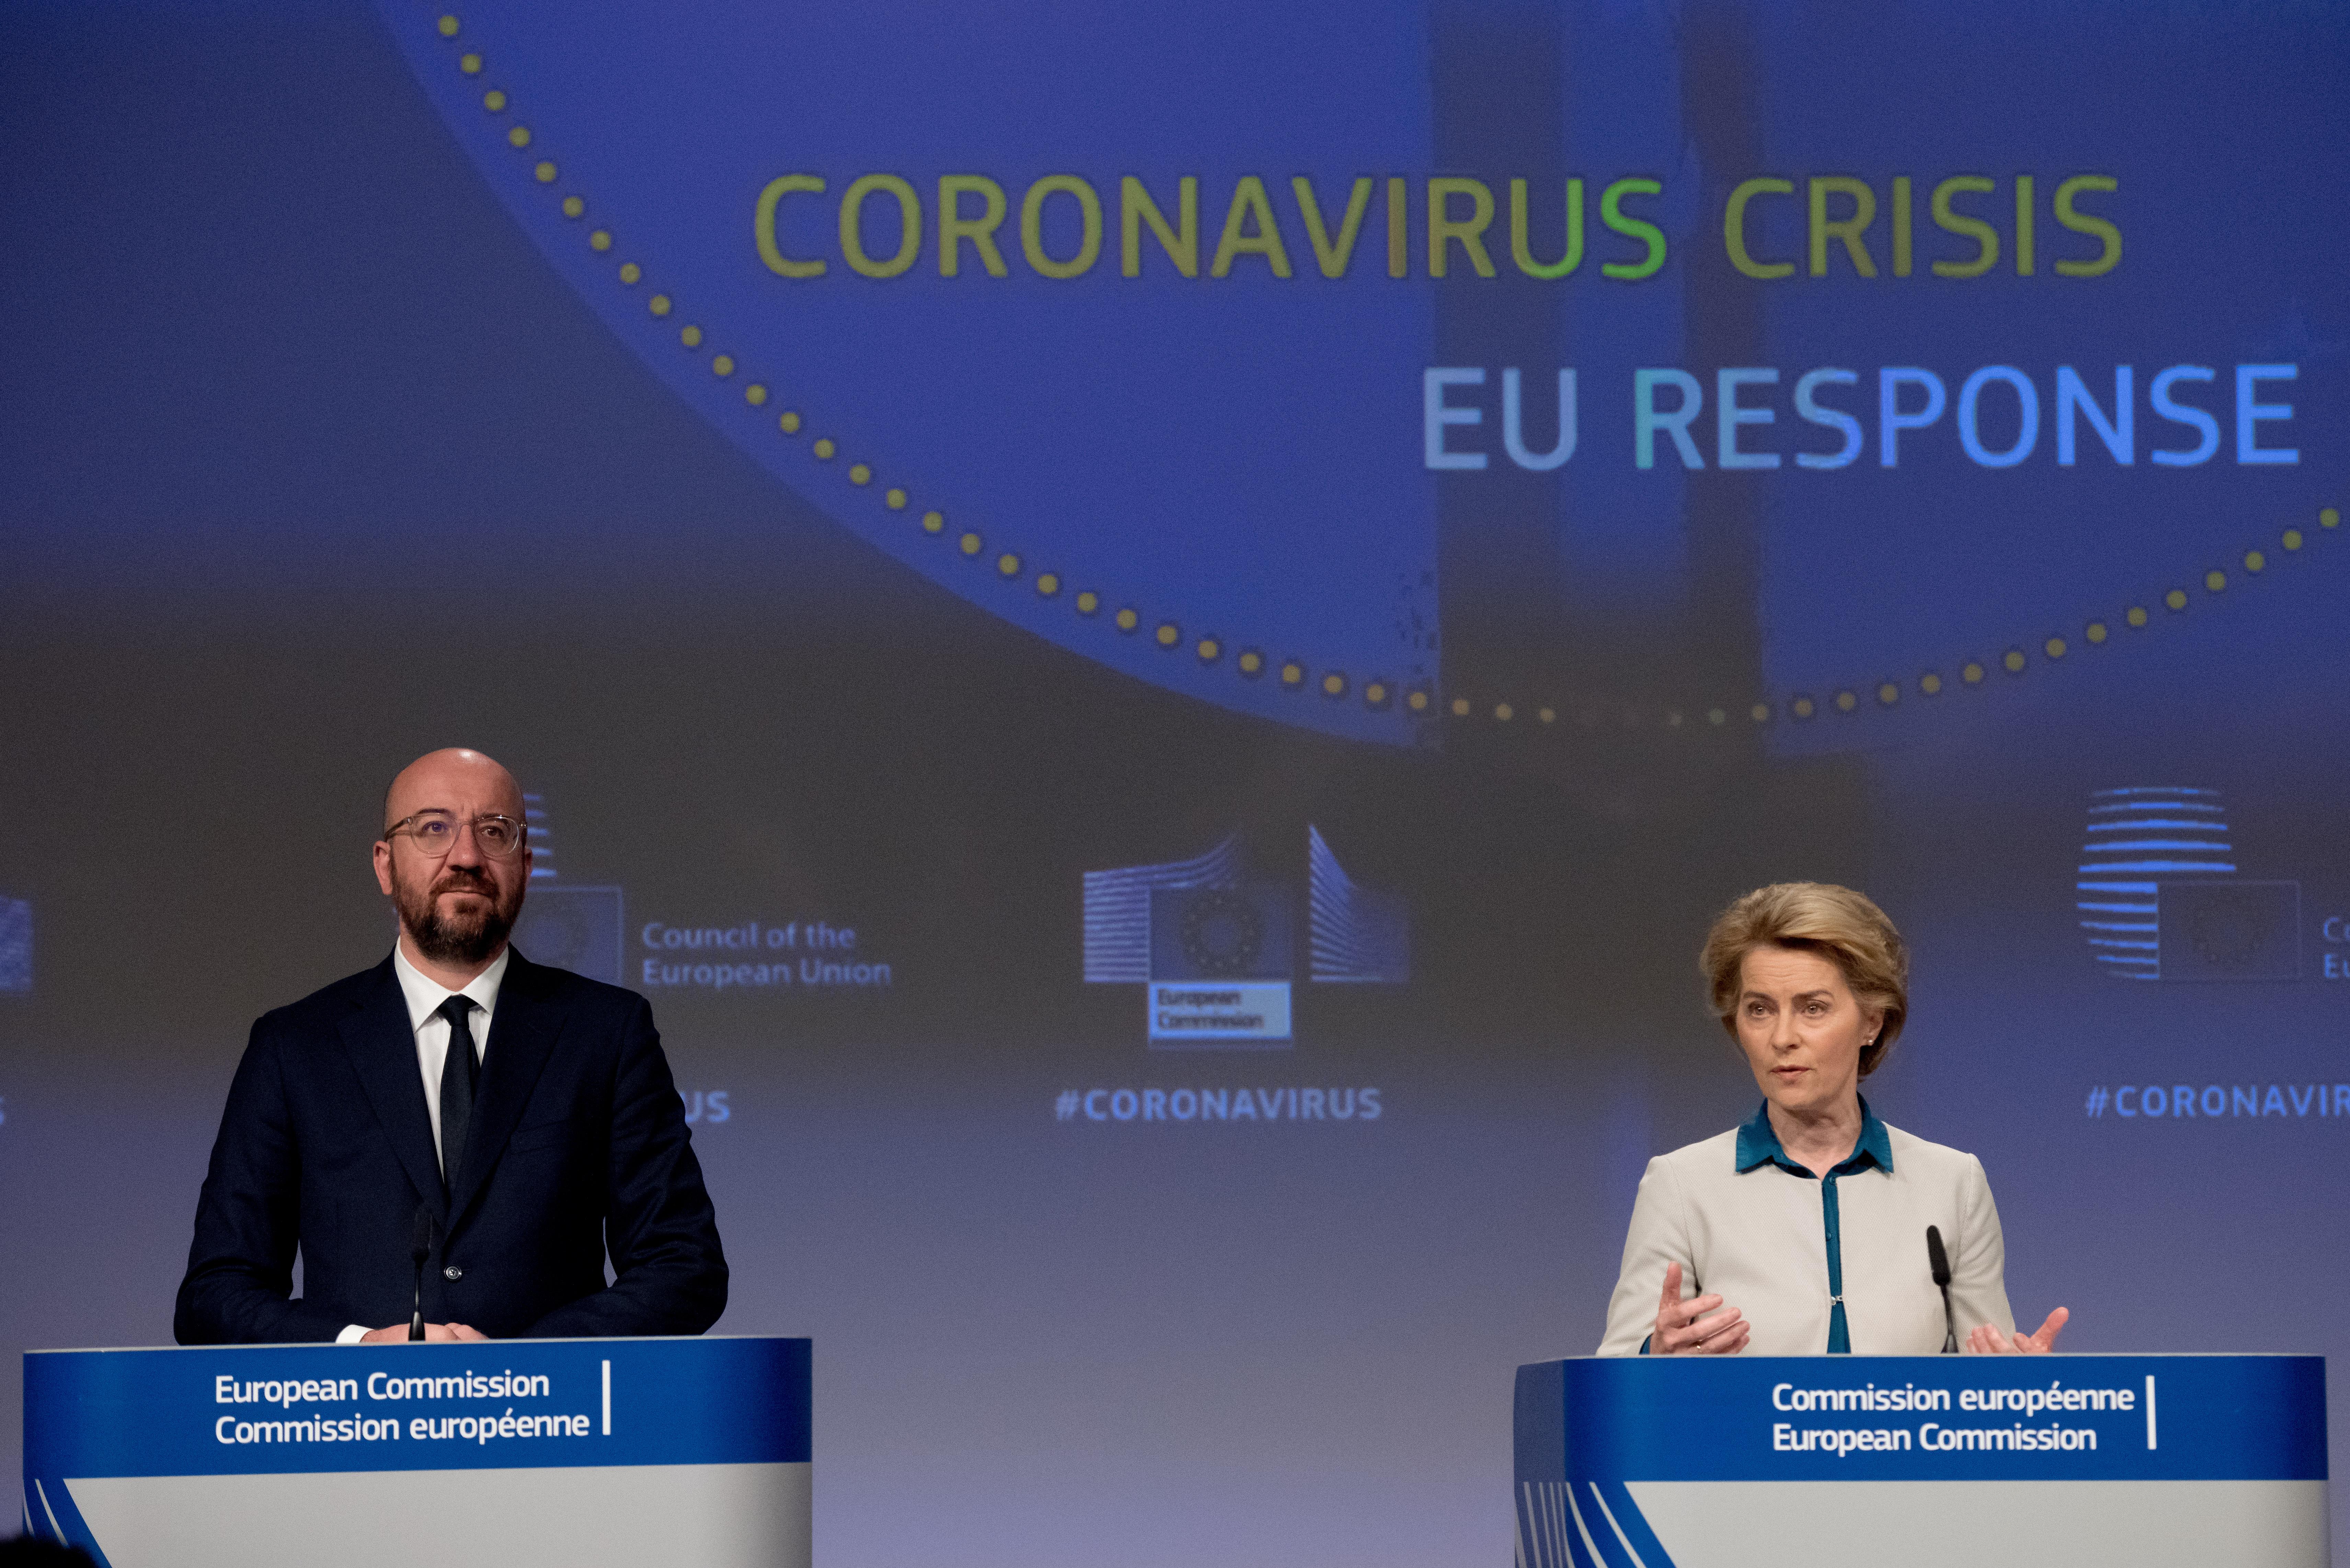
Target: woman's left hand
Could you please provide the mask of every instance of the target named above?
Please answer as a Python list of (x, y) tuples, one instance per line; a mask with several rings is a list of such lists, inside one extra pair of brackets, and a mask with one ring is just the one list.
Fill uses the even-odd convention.
[(1981, 1325), (1970, 1331), (1967, 1343), (1968, 1351), (1977, 1354), (2044, 1354), (2052, 1351), (2058, 1334), (2069, 1320), (2069, 1310), (2061, 1306), (2052, 1312), (2037, 1332), (2029, 1336), (2017, 1332), (2012, 1335), (2012, 1343), (1995, 1328), (1988, 1324)]

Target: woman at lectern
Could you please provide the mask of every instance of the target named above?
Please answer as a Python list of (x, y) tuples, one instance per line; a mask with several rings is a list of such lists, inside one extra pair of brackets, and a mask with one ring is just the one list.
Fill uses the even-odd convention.
[(2003, 1282), (2003, 1240), (1990, 1188), (1976, 1157), (1908, 1135), (1880, 1121), (1859, 1094), (1860, 1081), (1883, 1063), (1906, 1022), (1907, 953), (1898, 933), (1874, 902), (1849, 888), (1809, 882), (1763, 887), (1735, 900), (1714, 923), (1700, 954), (1715, 1012), (1740, 1049), (1765, 1098), (1745, 1125), (1651, 1160), (1640, 1183), (1600, 1354), (1929, 1354), (1952, 1347), (1960, 1330), (1970, 1352), (2047, 1352), (2070, 1314), (2060, 1306), (2033, 1335), (2016, 1333)]

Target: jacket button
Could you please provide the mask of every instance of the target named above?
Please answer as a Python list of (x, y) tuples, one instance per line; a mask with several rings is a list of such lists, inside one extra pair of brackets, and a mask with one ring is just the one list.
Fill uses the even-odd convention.
[(463, 1272), (461, 1268), (454, 1265), (445, 1266), (443, 1271), (444, 1278), (452, 1282), (462, 1279)]

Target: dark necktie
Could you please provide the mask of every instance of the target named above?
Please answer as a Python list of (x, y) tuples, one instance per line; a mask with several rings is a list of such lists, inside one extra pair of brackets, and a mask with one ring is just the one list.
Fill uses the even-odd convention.
[(480, 1072), (468, 1017), (475, 1005), (468, 997), (452, 995), (436, 1011), (449, 1023), (449, 1041), (440, 1087), (441, 1133), (444, 1192), (453, 1193), (466, 1142)]

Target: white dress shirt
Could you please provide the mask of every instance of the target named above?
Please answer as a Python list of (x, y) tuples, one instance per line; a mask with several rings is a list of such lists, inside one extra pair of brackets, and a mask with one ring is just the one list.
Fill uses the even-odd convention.
[[(1652, 1334), (1668, 1263), (1682, 1264), (1681, 1299), (1719, 1293), (1752, 1324), (1746, 1353), (1763, 1355), (1820, 1355), (1829, 1344), (1833, 1307), (1823, 1183), (1740, 1150), (1740, 1128), (1651, 1159), (1639, 1186), (1600, 1355), (1636, 1355)], [(1924, 1231), (1938, 1226), (1952, 1269), (1950, 1304), (1961, 1346), (1970, 1328), (1986, 1323), (2011, 1335), (2014, 1325), (2003, 1282), (2003, 1236), (1986, 1178), (1977, 1158), (1879, 1124), (1890, 1161), (1836, 1168), (1839, 1273), (1851, 1350), (1855, 1354), (1929, 1355), (1941, 1351), (1946, 1333), (1942, 1295), (1931, 1278)], [(1762, 1136), (1778, 1152), (1765, 1120)]]
[[(460, 991), (451, 991), (418, 971), (396, 944), (393, 955), (394, 971), (404, 998), (412, 1030), (423, 1094), (437, 1158), (445, 1172), (447, 1161), (441, 1155), (441, 1118), (440, 1088), (452, 1032), (450, 1023), (438, 1011), (452, 996), (463, 995), (476, 1004), (469, 1020), (477, 1062), (484, 1060), (497, 995), (509, 962), (511, 949), (503, 949), (493, 961)], [(348, 1325), (338, 1337), (338, 1343), (357, 1343), (369, 1329), (364, 1325)]]
[[(405, 1000), (414, 1036), (421, 1080), (436, 1154), (440, 1154), (441, 1130), (440, 1090), (451, 1033), (450, 1023), (438, 1011), (452, 996), (464, 995), (476, 1005), (468, 1021), (478, 1063), (484, 1059), (496, 998), (510, 960), (510, 950), (502, 948), (495, 959), (460, 991), (450, 991), (420, 971), (396, 945), (393, 958), (394, 971)], [(440, 1160), (445, 1174), (446, 1159)]]

